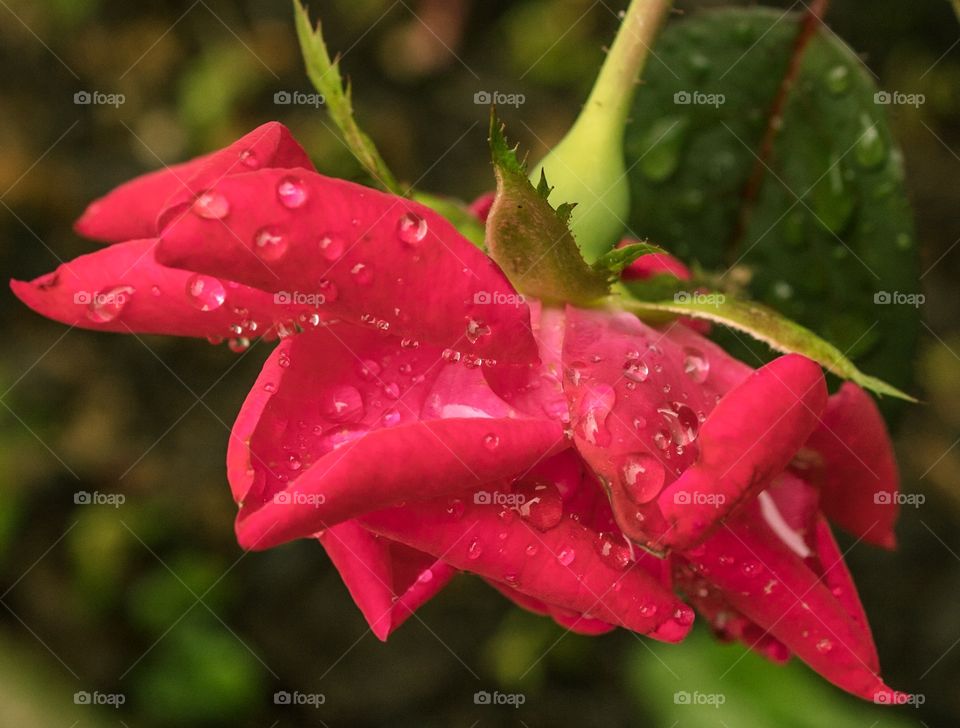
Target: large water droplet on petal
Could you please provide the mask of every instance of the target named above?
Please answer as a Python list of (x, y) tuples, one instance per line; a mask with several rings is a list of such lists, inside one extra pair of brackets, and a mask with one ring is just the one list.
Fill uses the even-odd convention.
[(665, 480), (665, 469), (658, 459), (646, 453), (627, 454), (621, 461), (619, 469), (620, 478), (628, 497), (636, 504), (644, 504), (653, 500), (662, 490)]
[(697, 384), (705, 382), (709, 374), (710, 365), (706, 357), (700, 350), (690, 347), (685, 347), (683, 351), (684, 355), (684, 372), (688, 376)]
[(631, 555), (630, 550), (621, 538), (614, 534), (601, 532), (597, 534), (594, 545), (602, 561), (609, 566), (618, 570), (623, 570), (631, 563)]
[(343, 238), (337, 235), (325, 235), (319, 240), (318, 244), (321, 253), (326, 260), (333, 261), (337, 259), (344, 253), (345, 245)]
[(222, 306), (226, 298), (226, 292), (219, 279), (194, 273), (186, 282), (186, 293), (192, 305), (199, 310), (204, 311), (214, 310)]
[(583, 395), (580, 400), (577, 413), (576, 434), (591, 444), (603, 446), (610, 444), (611, 436), (606, 424), (607, 419), (616, 401), (616, 395), (614, 389), (608, 384), (590, 384), (583, 387)]
[(698, 437), (700, 423), (696, 413), (688, 406), (678, 401), (659, 407), (658, 411), (664, 419), (670, 432), (670, 438), (673, 443), (682, 447), (690, 444)]
[(424, 238), (428, 231), (428, 224), (426, 220), (415, 213), (408, 212), (399, 219), (397, 231), (399, 239), (406, 244), (413, 246), (418, 245)]
[(646, 381), (649, 375), (649, 370), (648, 366), (644, 361), (637, 359), (629, 359), (624, 363), (623, 374), (629, 381), (640, 383)]
[(475, 560), (481, 556), (483, 550), (481, 545), (479, 539), (475, 538), (471, 540), (468, 546), (467, 555), (468, 559)]
[(514, 493), (517, 497), (518, 505), (518, 510), (522, 518), (541, 531), (546, 531), (558, 525), (563, 515), (563, 501), (559, 490), (554, 483), (544, 480), (528, 478), (518, 481), (514, 486)]
[(363, 418), (364, 406), (362, 396), (356, 388), (348, 385), (338, 387), (332, 391), (328, 399), (324, 404), (324, 414), (330, 419), (336, 422), (356, 422)]
[(195, 200), (192, 206), (192, 211), (198, 216), (205, 219), (221, 219), (227, 216), (230, 210), (230, 206), (226, 197), (220, 193), (211, 191), (207, 191), (199, 195)]
[(489, 326), (488, 326), (482, 321), (472, 318), (468, 318), (465, 335), (469, 342), (472, 344), (476, 343), (481, 337), (490, 335), (491, 331)]
[(116, 320), (128, 304), (135, 292), (133, 286), (117, 286), (94, 293), (90, 298), (86, 314), (91, 321), (98, 323), (106, 323)]
[(308, 195), (307, 189), (301, 180), (294, 176), (287, 176), (280, 181), (277, 187), (277, 193), (279, 201), (286, 207), (290, 209), (295, 209), (300, 207), (307, 201)]
[(350, 272), (355, 282), (361, 285), (366, 285), (372, 282), (374, 275), (372, 265), (360, 262), (355, 264), (350, 270)]
[(285, 235), (276, 227), (268, 226), (260, 229), (254, 236), (254, 251), (262, 260), (269, 261), (275, 261), (280, 259), (286, 253), (288, 246), (288, 241)]
[(561, 549), (557, 555), (557, 561), (564, 566), (568, 566), (575, 560), (576, 554), (574, 548), (566, 547)]

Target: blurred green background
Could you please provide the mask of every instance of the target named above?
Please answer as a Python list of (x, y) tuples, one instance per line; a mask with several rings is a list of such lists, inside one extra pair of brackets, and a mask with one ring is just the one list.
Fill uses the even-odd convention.
[[(944, 726), (960, 724), (960, 445), (960, 221), (956, 180), (960, 171), (960, 30), (948, 2), (836, 1), (827, 18), (832, 28), (862, 54), (885, 88), (924, 93), (928, 104), (893, 109), (892, 122), (902, 144), (921, 245), (924, 326), (917, 354), (917, 394), (926, 400), (898, 422), (896, 439), (906, 492), (925, 494), (923, 506), (904, 509), (897, 554), (854, 545), (848, 557), (875, 633), (887, 682), (925, 697), (922, 706), (884, 710), (841, 694), (799, 664), (779, 669), (699, 632), (684, 646), (668, 648), (622, 631), (592, 639), (566, 634), (547, 620), (519, 612), (477, 580), (461, 577), (383, 645), (372, 636), (319, 546), (304, 542), (245, 557), (235, 544), (223, 462), (228, 429), (270, 346), (258, 343), (242, 356), (202, 342), (70, 332), (27, 311), (6, 291), (0, 309), (5, 333), (0, 382), (0, 725), (35, 726), (557, 726)], [(308, 91), (286, 0), (141, 0), (1, 0), (0, 10), (0, 260), (6, 277), (31, 278), (92, 248), (70, 231), (87, 202), (136, 174), (224, 145), (264, 121), (277, 118), (290, 126), (325, 174), (363, 179), (321, 109), (274, 104), (277, 91)], [(314, 4), (332, 49), (345, 52), (359, 117), (399, 176), (423, 188), (469, 199), (493, 186), (484, 139), (487, 107), (472, 100), (479, 90), (524, 94), (523, 106), (501, 109), (512, 135), (537, 159), (563, 133), (578, 111), (624, 3), (575, 0), (328, 0)], [(474, 705), (477, 690), (524, 694), (521, 708)], [(675, 705), (677, 691), (724, 694), (723, 707)], [(273, 704), (276, 691), (324, 694), (321, 707)], [(73, 103), (80, 90), (125, 94), (119, 107)], [(121, 707), (77, 705), (76, 691), (123, 696)], [(75, 504), (79, 491), (124, 495), (121, 506)], [(719, 2), (678, 2), (684, 13)]]

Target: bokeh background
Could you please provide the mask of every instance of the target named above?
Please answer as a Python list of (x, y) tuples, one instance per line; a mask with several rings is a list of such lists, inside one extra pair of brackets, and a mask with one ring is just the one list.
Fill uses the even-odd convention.
[[(896, 423), (896, 441), (906, 491), (925, 495), (925, 504), (904, 510), (896, 554), (855, 546), (848, 557), (874, 630), (888, 683), (924, 695), (923, 706), (884, 709), (847, 697), (798, 664), (780, 669), (698, 632), (684, 646), (668, 648), (623, 632), (590, 639), (567, 634), (547, 620), (520, 612), (476, 580), (462, 577), (383, 645), (370, 632), (319, 546), (305, 542), (246, 556), (236, 547), (223, 461), (229, 426), (270, 345), (258, 344), (242, 355), (201, 342), (68, 331), (23, 309), (8, 291), (1, 292), (0, 427), (0, 724), (24, 726), (557, 726), (947, 726), (960, 724), (960, 338), (960, 221), (957, 183), (960, 167), (960, 29), (947, 1), (837, 0), (827, 16), (831, 27), (861, 53), (886, 88), (925, 94), (927, 104), (895, 109), (891, 120), (902, 144), (920, 240), (924, 319), (913, 390), (925, 400)], [(6, 277), (31, 278), (91, 248), (70, 230), (86, 203), (131, 176), (219, 147), (271, 118), (288, 124), (326, 174), (361, 179), (358, 169), (321, 110), (273, 103), (277, 91), (310, 91), (299, 58), (289, 4), (282, 0), (44, 0), (0, 0), (0, 268)], [(625, 2), (582, 0), (327, 0), (313, 3), (331, 47), (346, 53), (344, 68), (353, 80), (359, 118), (398, 175), (424, 189), (470, 198), (493, 186), (485, 142), (486, 106), (473, 103), (478, 90), (524, 94), (523, 106), (501, 109), (514, 137), (537, 158), (573, 121)], [(675, 706), (679, 690), (723, 693), (724, 708)], [(477, 690), (521, 693), (522, 708), (476, 706)], [(325, 696), (321, 707), (274, 705), (278, 690)], [(120, 708), (74, 704), (77, 690), (124, 696)], [(123, 105), (76, 105), (75, 92), (123, 93)], [(75, 504), (79, 491), (124, 495), (121, 506)], [(684, 13), (715, 3), (677, 2)]]

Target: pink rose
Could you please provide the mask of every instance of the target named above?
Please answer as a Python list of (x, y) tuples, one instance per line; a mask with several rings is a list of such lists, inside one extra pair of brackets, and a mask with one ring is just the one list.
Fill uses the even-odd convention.
[[(871, 398), (851, 383), (829, 398), (820, 366), (802, 356), (786, 355), (754, 371), (679, 321), (654, 328), (621, 311), (544, 307), (516, 292), (497, 265), (436, 213), (412, 201), (318, 174), (284, 127), (267, 123), (224, 150), (126, 183), (89, 207), (76, 228), (88, 236), (116, 242), (32, 282), (11, 282), (14, 291), (30, 308), (70, 325), (94, 329), (222, 338), (281, 337), (240, 411), (228, 447), (228, 476), (239, 510), (235, 530), (244, 549), (265, 549), (300, 537), (320, 540), (374, 631), (382, 640), (460, 571), (477, 574), (517, 604), (589, 635), (620, 626), (670, 643), (684, 639), (698, 609), (723, 639), (738, 639), (778, 662), (795, 653), (828, 680), (859, 696), (893, 702), (897, 695), (883, 684), (868, 622), (826, 518), (868, 542), (892, 548), (895, 506), (898, 476), (888, 436)], [(676, 260), (647, 256), (633, 266), (631, 276), (687, 272)]]

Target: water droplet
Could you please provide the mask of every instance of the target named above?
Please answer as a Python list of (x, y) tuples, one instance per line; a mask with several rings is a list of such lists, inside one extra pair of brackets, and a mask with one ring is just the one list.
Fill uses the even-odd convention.
[(646, 603), (641, 605), (639, 609), (639, 613), (644, 617), (652, 617), (656, 615), (658, 611), (658, 609), (656, 605), (652, 603)]
[(337, 287), (330, 279), (322, 279), (317, 285), (318, 292), (322, 298), (321, 304), (334, 303), (338, 298), (339, 292)]
[(659, 429), (654, 435), (653, 440), (656, 446), (661, 450), (667, 450), (672, 443), (670, 434), (667, 430)]
[(384, 394), (391, 399), (397, 400), (400, 396), (400, 390), (399, 385), (394, 382), (384, 384)]
[(431, 582), (434, 577), (432, 570), (427, 569), (421, 572), (417, 578), (417, 581), (422, 584), (426, 584)]
[(569, 566), (575, 559), (576, 554), (573, 548), (565, 547), (557, 554), (557, 559), (562, 566)]
[(287, 464), (288, 468), (292, 471), (299, 471), (302, 467), (302, 461), (294, 454), (290, 454), (288, 457)]
[(681, 152), (685, 142), (689, 123), (686, 118), (667, 117), (653, 123), (641, 142), (640, 146), (641, 154), (639, 165), (644, 175), (653, 182), (662, 182), (672, 176), (679, 164)]
[(685, 446), (695, 441), (698, 435), (700, 423), (696, 413), (688, 406), (679, 402), (673, 402), (668, 405), (661, 406), (657, 411), (662, 415), (670, 431), (670, 442), (680, 446)]
[(441, 356), (443, 360), (449, 363), (455, 363), (460, 361), (462, 354), (455, 350), (447, 348), (443, 350)]
[(239, 157), (242, 164), (251, 169), (257, 169), (260, 165), (259, 159), (252, 150), (248, 149), (240, 153)]
[(385, 427), (391, 427), (399, 424), (401, 420), (401, 416), (398, 410), (394, 409), (390, 409), (385, 412), (382, 417), (382, 422)]
[(371, 381), (376, 379), (382, 370), (380, 365), (375, 360), (363, 360), (358, 366), (358, 373), (364, 380)]
[(419, 244), (427, 234), (428, 228), (427, 220), (414, 213), (408, 212), (399, 219), (398, 226), (398, 236), (401, 241), (408, 245), (414, 246)]
[(843, 94), (849, 88), (849, 79), (850, 75), (848, 67), (840, 65), (830, 69), (826, 75), (826, 82), (828, 90), (835, 95)]
[(684, 606), (677, 607), (672, 616), (673, 616), (674, 621), (683, 626), (687, 626), (693, 623), (695, 616), (694, 611), (688, 606), (684, 605)]
[(706, 381), (708, 376), (710, 367), (709, 362), (706, 357), (700, 350), (690, 347), (685, 347), (683, 351), (684, 355), (684, 373), (688, 376), (696, 383), (701, 384)]
[(226, 293), (224, 287), (218, 279), (198, 274), (194, 274), (187, 279), (186, 286), (186, 292), (191, 304), (200, 311), (209, 311), (217, 309), (222, 306), (226, 298)]
[(497, 449), (500, 443), (500, 439), (499, 436), (493, 433), (489, 433), (483, 437), (483, 444), (486, 449), (491, 452)]
[(286, 236), (276, 227), (268, 226), (260, 229), (254, 236), (254, 251), (262, 260), (269, 261), (275, 261), (280, 259), (285, 254), (288, 247), (288, 242)]
[(481, 556), (482, 552), (482, 547), (480, 543), (478, 538), (474, 538), (470, 543), (468, 547), (467, 554), (468, 559), (475, 560)]
[(603, 532), (598, 533), (594, 541), (594, 545), (602, 561), (612, 568), (619, 570), (625, 569), (631, 563), (630, 551), (624, 542), (617, 536), (610, 533)]
[(117, 319), (128, 304), (135, 292), (134, 287), (121, 285), (94, 293), (90, 299), (86, 312), (87, 318), (96, 323), (108, 323)]
[(526, 556), (535, 556), (538, 552), (538, 546), (532, 543), (527, 545), (525, 549)]
[(331, 392), (323, 407), (323, 415), (336, 422), (356, 422), (362, 419), (365, 411), (362, 396), (356, 388), (348, 385), (338, 387)]
[(361, 262), (362, 263), (357, 263), (349, 270), (355, 282), (361, 285), (366, 285), (372, 282), (374, 274), (372, 266)]
[(855, 145), (855, 156), (859, 164), (866, 169), (871, 169), (877, 167), (886, 159), (887, 148), (876, 122), (871, 121), (870, 117), (865, 114), (861, 116), (862, 131)]
[(664, 467), (657, 458), (645, 453), (627, 454), (621, 461), (619, 470), (621, 481), (630, 500), (639, 505), (650, 502), (659, 494), (663, 487), (666, 475)]
[(576, 426), (577, 435), (591, 444), (603, 446), (609, 444), (611, 436), (606, 426), (606, 421), (616, 402), (616, 396), (613, 388), (606, 384), (592, 384), (584, 386), (584, 392), (579, 404), (578, 419)]
[(327, 260), (332, 261), (339, 259), (342, 255), (345, 248), (345, 244), (342, 237), (335, 235), (325, 235), (317, 242), (322, 256)]
[(530, 478), (519, 480), (514, 486), (514, 492), (517, 496), (518, 504), (518, 510), (522, 518), (541, 531), (549, 530), (559, 524), (563, 515), (563, 502), (562, 497), (556, 485), (548, 481)]
[(640, 383), (646, 381), (649, 375), (649, 369), (646, 363), (642, 360), (628, 359), (624, 365), (623, 372), (624, 376), (629, 380), (633, 382)]
[(466, 337), (471, 344), (475, 344), (481, 337), (490, 335), (491, 331), (489, 326), (488, 326), (482, 321), (471, 318), (470, 317), (467, 322), (466, 332), (465, 333)]
[(840, 159), (830, 159), (829, 168), (822, 178), (814, 187), (812, 194), (813, 207), (816, 215), (829, 230), (835, 233), (841, 232), (849, 220), (855, 205), (855, 198), (848, 185), (844, 182)]
[(263, 389), (269, 393), (275, 393), (277, 388), (275, 384), (271, 382), (264, 383)]
[(825, 638), (820, 640), (816, 644), (816, 650), (822, 654), (826, 654), (830, 652), (833, 648), (833, 643), (828, 639)]
[(750, 576), (754, 576), (762, 571), (762, 568), (759, 563), (748, 561), (741, 566), (741, 570), (744, 575)]
[(286, 207), (290, 209), (294, 209), (299, 208), (304, 205), (308, 198), (308, 193), (306, 187), (300, 179), (294, 176), (287, 176), (280, 181), (277, 187), (277, 195), (280, 202)]
[(459, 499), (454, 499), (448, 502), (447, 513), (455, 520), (459, 520), (463, 515), (465, 511), (465, 504)]
[(230, 205), (225, 196), (217, 192), (207, 191), (199, 195), (195, 200), (192, 206), (192, 211), (198, 216), (205, 219), (217, 220), (222, 219), (228, 215), (230, 210)]

